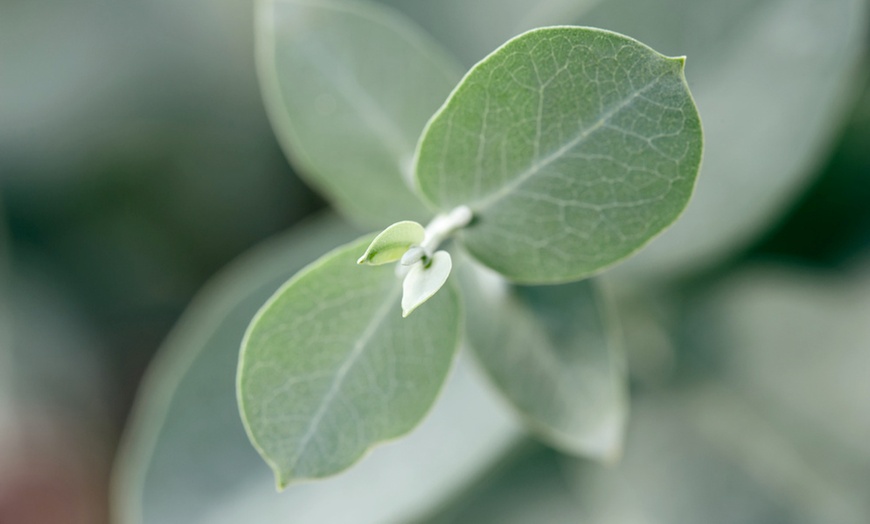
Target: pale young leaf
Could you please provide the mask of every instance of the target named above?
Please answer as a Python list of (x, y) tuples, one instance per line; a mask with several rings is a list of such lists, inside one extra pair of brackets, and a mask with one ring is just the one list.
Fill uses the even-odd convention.
[(393, 224), (377, 235), (361, 257), (357, 260), (357, 264), (380, 265), (397, 261), (402, 258), (411, 246), (422, 243), (425, 235), (424, 227), (415, 221), (403, 221)]
[(421, 261), (412, 265), (403, 282), (402, 310), (403, 317), (407, 317), (412, 312), (432, 297), (446, 282), (452, 267), (452, 260), (449, 253), (443, 250), (435, 253), (429, 261), (428, 265)]

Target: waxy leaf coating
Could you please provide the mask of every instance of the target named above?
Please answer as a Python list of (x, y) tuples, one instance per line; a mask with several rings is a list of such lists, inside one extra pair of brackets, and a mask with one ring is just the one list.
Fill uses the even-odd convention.
[(293, 481), (324, 477), (347, 469), (375, 444), (407, 433), (419, 422), (432, 405), (446, 377), (460, 338), (460, 309), (458, 296), (449, 285), (408, 318), (402, 318), (400, 304), (402, 287), (392, 265), (360, 268), (355, 261), (372, 239), (370, 235), (325, 255), (288, 281), (259, 312), (249, 328), (242, 345), (237, 386), (240, 408), (249, 437), (276, 475), (279, 488)]
[(527, 283), (558, 283), (584, 278), (632, 254), (676, 219), (689, 201), (701, 159), (702, 141), (701, 124), (683, 75), (683, 58), (668, 58), (632, 39), (609, 31), (577, 27), (555, 27), (529, 31), (505, 44), (471, 69), (428, 125), (418, 145), (415, 170), (419, 191), (442, 211), (466, 204), (473, 210), (475, 221), (458, 236), (474, 257), (513, 281)]
[(393, 224), (376, 236), (365, 252), (358, 260), (357, 264), (379, 265), (397, 261), (401, 259), (408, 249), (413, 245), (422, 243), (425, 236), (425, 229), (419, 223), (411, 221), (403, 221)]

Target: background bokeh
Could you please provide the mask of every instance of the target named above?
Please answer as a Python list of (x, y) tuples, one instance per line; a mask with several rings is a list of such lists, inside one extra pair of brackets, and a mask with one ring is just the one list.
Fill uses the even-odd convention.
[[(243, 252), (325, 208), (324, 201), (296, 177), (276, 141), (262, 105), (254, 64), (252, 5), (243, 0), (84, 0), (48, 1), (0, 0), (0, 524), (109, 523), (109, 481), (118, 445), (143, 374), (167, 334), (207, 280)], [(854, 64), (813, 74), (838, 79), (835, 100), (812, 124), (810, 135), (754, 155), (797, 158), (800, 182), (783, 187), (763, 219), (722, 234), (741, 237), (728, 248), (685, 255), (698, 263), (679, 270), (637, 271), (642, 291), (630, 286), (623, 309), (635, 404), (625, 459), (617, 470), (569, 460), (513, 434), (485, 446), (488, 461), (498, 465), (432, 519), (447, 522), (576, 522), (579, 510), (586, 522), (711, 522), (863, 522), (870, 485), (870, 392), (866, 375), (870, 368), (870, 96), (866, 9), (862, 5)], [(526, 24), (587, 22), (628, 32), (640, 22), (665, 23), (643, 12), (608, 23), (630, 2), (601, 0), (585, 15), (591, 1), (553, 1), (534, 11), (522, 2), (429, 1), (383, 2), (403, 10), (469, 65)], [(734, 18), (765, 10), (767, 30), (789, 33), (789, 18), (767, 13), (790, 0), (735, 2)], [(753, 164), (740, 161), (729, 167), (723, 159), (740, 157), (742, 144), (716, 143), (701, 176)], [(699, 47), (714, 62), (694, 65), (689, 51), (689, 82), (694, 68), (706, 83), (720, 78), (715, 53)], [(701, 31), (658, 45), (639, 28), (631, 34), (657, 47), (702, 42), (712, 33)], [(735, 221), (748, 213), (740, 204), (753, 201), (752, 188), (733, 183)], [(329, 224), (320, 252), (350, 233)], [(753, 99), (789, 97), (789, 91), (761, 94), (748, 90), (729, 95)], [(769, 134), (768, 122), (746, 121), (745, 128)], [(660, 9), (675, 10), (690, 1), (668, 0)], [(793, 0), (800, 9), (818, 9), (820, 2)], [(514, 451), (498, 462), (495, 453), (512, 446)], [(209, 490), (191, 494), (208, 505)], [(692, 16), (720, 16), (698, 8)]]
[(0, 197), (2, 204), (4, 276), (2, 303), (10, 313), (1, 326), (4, 348), (0, 388), (10, 393), (0, 399), (0, 523), (97, 523), (106, 521), (108, 475), (116, 446), (142, 373), (165, 335), (193, 295), (214, 272), (258, 241), (282, 230), (324, 204), (297, 179), (276, 144), (261, 103), (253, 65), (252, 10), (248, 1), (170, 2), (159, 0), (36, 2), (3, 0), (0, 4)]

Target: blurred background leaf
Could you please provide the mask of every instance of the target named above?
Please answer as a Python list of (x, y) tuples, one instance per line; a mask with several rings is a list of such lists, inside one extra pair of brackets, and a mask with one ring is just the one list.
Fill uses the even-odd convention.
[[(587, 22), (628, 33), (668, 54), (688, 54), (687, 76), (699, 103), (709, 147), (699, 186), (695, 224), (711, 228), (701, 240), (686, 229), (686, 241), (608, 277), (618, 287), (630, 274), (669, 275), (713, 267), (678, 287), (650, 278), (620, 302), (635, 398), (624, 462), (609, 473), (535, 446), (488, 470), (515, 441), (515, 428), (504, 442), (483, 431), (476, 448), (462, 447), (462, 468), (442, 477), (430, 500), (410, 499), (398, 520), (427, 507), (449, 522), (612, 522), (638, 509), (646, 521), (677, 522), (721, 510), (725, 522), (866, 522), (866, 501), (854, 493), (868, 484), (866, 436), (866, 385), (854, 377), (866, 367), (867, 341), (854, 335), (866, 316), (866, 281), (854, 267), (870, 247), (870, 96), (867, 88), (866, 1), (748, 0), (730, 3), (690, 0), (550, 0), (533, 5), (515, 0), (383, 0), (411, 16), (468, 67), (512, 35), (536, 25)], [(0, 295), (10, 321), (0, 328), (0, 424), (0, 523), (106, 522), (106, 477), (115, 445), (143, 369), (167, 331), (202, 283), (237, 254), (323, 206), (319, 198), (294, 177), (268, 125), (255, 76), (251, 4), (240, 0), (157, 0), (38, 2), (0, 0), (0, 201), (8, 228), (9, 284)], [(210, 371), (232, 377), (233, 354), (228, 344), (213, 364), (192, 358), (171, 374), (160, 362), (150, 376), (174, 375), (175, 395), (142, 402), (133, 431), (151, 435), (135, 445), (154, 452), (138, 472), (151, 522), (196, 521), (199, 509), (217, 494), (245, 493), (226, 467), (252, 472), (246, 495), (224, 497), (213, 518), (243, 520), (238, 512), (315, 501), (334, 506), (334, 489), (379, 489), (377, 468), (283, 499), (272, 492), (271, 479), (239, 429), (231, 390), (199, 389)], [(493, 403), (468, 409), (464, 421), (513, 420)], [(826, 268), (828, 276), (786, 269), (786, 264)], [(765, 262), (765, 269), (733, 277), (748, 261)], [(190, 316), (167, 344), (188, 344), (176, 337), (199, 322)], [(396, 497), (374, 498), (380, 511), (392, 508)], [(418, 465), (395, 453), (412, 478)], [(213, 414), (199, 425), (191, 406)], [(451, 462), (443, 455), (431, 455), (436, 464)]]
[(62, 521), (74, 524), (84, 524), (106, 521), (105, 496), (108, 464), (113, 451), (107, 419), (109, 405), (106, 401), (110, 380), (89, 328), (72, 308), (68, 297), (62, 295), (48, 281), (22, 271), (10, 276), (7, 272), (5, 247), (0, 237), (0, 521), (25, 524)]
[(254, 70), (251, 6), (238, 0), (178, 3), (155, 0), (106, 1), (102, 0), (38, 3), (3, 0), (0, 6), (0, 194), (8, 235), (11, 282), (7, 298), (14, 334), (0, 333), (10, 353), (2, 371), (15, 379), (13, 438), (0, 455), (15, 462), (0, 472), (0, 522), (83, 522), (94, 524), (107, 521), (106, 480), (115, 445), (146, 363), (195, 290), (219, 267), (262, 238), (282, 229), (323, 204), (291, 172), (264, 115)]
[(460, 270), (467, 309), (467, 341), (489, 377), (520, 415), (529, 428), (544, 441), (565, 453), (614, 460), (620, 455), (628, 411), (627, 380), (619, 322), (607, 291), (594, 279), (556, 286), (520, 286), (509, 284), (500, 275), (463, 258)]
[(111, 344), (124, 348), (109, 353), (134, 376), (188, 298), (209, 275), (244, 248), (287, 225), (321, 204), (292, 176), (271, 132), (259, 99), (252, 58), (252, 12), (247, 2), (228, 0), (179, 4), (150, 0), (118, 3), (95, 0), (79, 0), (55, 5), (4, 1), (0, 18), (0, 48), (5, 73), (0, 80), (0, 163), (0, 181), (17, 265), (39, 267), (75, 295), (86, 316), (113, 329)]
[(633, 406), (625, 459), (614, 471), (582, 465), (578, 492), (593, 522), (635, 522), (639, 518), (651, 523), (730, 522), (862, 523), (870, 519), (866, 488), (870, 479), (870, 411), (865, 370), (870, 366), (870, 331), (865, 321), (870, 305), (870, 267), (864, 261), (844, 274), (821, 273), (780, 265), (751, 266), (727, 278), (687, 294), (677, 341), (684, 356), (678, 384), (666, 391), (647, 390)]
[(574, 2), (551, 0), (533, 8), (515, 1), (493, 6), (491, 2), (436, 2), (384, 0), (411, 15), (469, 65), (506, 38), (537, 25), (575, 23), (609, 29), (629, 35), (670, 56), (687, 55), (686, 75), (705, 127), (705, 151), (698, 187), (686, 213), (673, 227), (620, 269), (623, 277), (670, 278), (710, 268), (748, 247), (772, 226), (795, 198), (805, 191), (839, 134), (867, 73), (864, 61), (867, 30), (867, 3), (863, 0), (744, 0), (736, 3), (711, 0), (578, 0)]

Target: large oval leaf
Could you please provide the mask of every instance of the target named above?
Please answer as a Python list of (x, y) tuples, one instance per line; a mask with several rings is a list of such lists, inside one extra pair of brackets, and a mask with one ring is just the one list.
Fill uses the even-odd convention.
[(467, 330), (469, 342), (487, 373), (532, 429), (548, 443), (565, 452), (600, 458), (614, 458), (620, 454), (628, 407), (627, 379), (613, 316), (604, 302), (596, 283), (591, 280), (555, 286), (513, 286), (492, 271), (462, 263), (461, 272), (468, 308)]
[(416, 141), (427, 120), (449, 93), (459, 77), (457, 69), (433, 42), (423, 37), (410, 22), (381, 7), (365, 3), (330, 0), (261, 0), (258, 4), (257, 29), (257, 63), (268, 112), (282, 144), (308, 181), (325, 193), (341, 212), (364, 224), (381, 227), (398, 220), (427, 218), (427, 214), (409, 188), (410, 169)]
[(580, 279), (630, 255), (677, 218), (689, 199), (700, 162), (702, 145), (701, 124), (683, 76), (683, 59), (665, 57), (629, 38), (602, 30), (574, 27), (557, 27), (531, 31), (513, 39), (473, 68), (430, 122), (417, 148), (416, 175), (421, 193), (442, 210), (465, 204), (471, 207), (477, 220), (459, 236), (472, 255), (512, 280), (527, 283), (554, 283)]
[(447, 374), (459, 341), (460, 308), (457, 293), (448, 285), (408, 318), (402, 318), (400, 305), (402, 286), (391, 266), (362, 267), (355, 263), (374, 237), (368, 236), (325, 255), (285, 284), (257, 314), (243, 341), (238, 374), (238, 390), (240, 409), (251, 440), (274, 471), (280, 488), (295, 480), (317, 478), (334, 474), (354, 464), (372, 445), (405, 434), (419, 422), (431, 406)]

